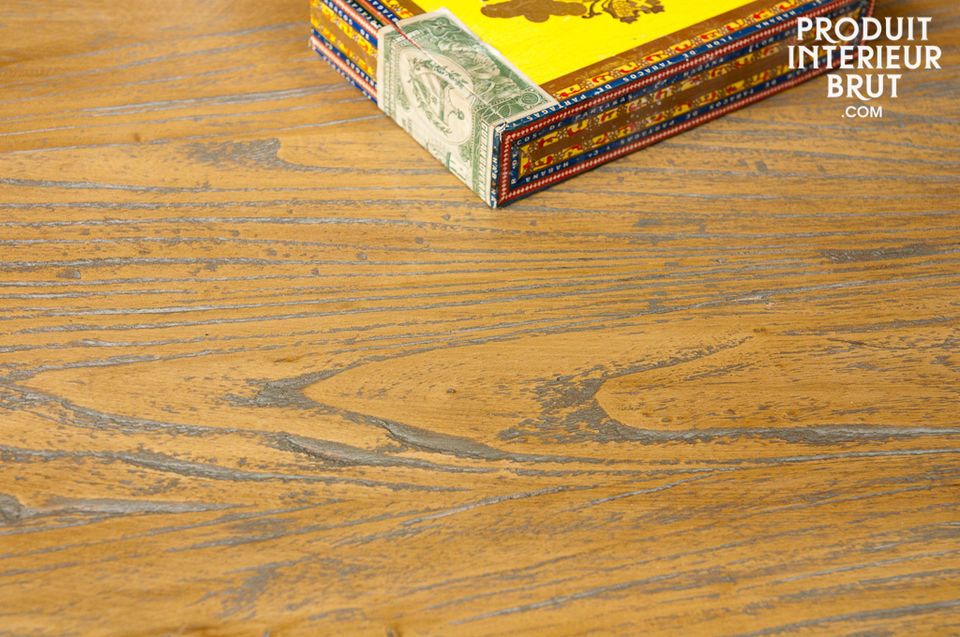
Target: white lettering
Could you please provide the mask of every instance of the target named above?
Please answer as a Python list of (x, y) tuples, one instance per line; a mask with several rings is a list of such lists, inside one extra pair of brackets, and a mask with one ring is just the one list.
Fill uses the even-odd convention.
[(828, 75), (828, 98), (838, 98), (843, 96), (844, 92), (844, 76), (838, 74)]

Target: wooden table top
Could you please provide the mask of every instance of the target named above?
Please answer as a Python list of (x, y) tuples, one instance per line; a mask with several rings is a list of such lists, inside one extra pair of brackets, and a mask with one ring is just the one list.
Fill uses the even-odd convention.
[(908, 0), (880, 3), (881, 14), (934, 16), (933, 37), (945, 50), (945, 71), (905, 75), (900, 100), (883, 100), (884, 120), (845, 120), (823, 78), (498, 211), (489, 209), (307, 49), (306, 0), (123, 2), (6, 0), (0, 14), (0, 635), (580, 635), (960, 634), (960, 65), (960, 10), (955, 2)]

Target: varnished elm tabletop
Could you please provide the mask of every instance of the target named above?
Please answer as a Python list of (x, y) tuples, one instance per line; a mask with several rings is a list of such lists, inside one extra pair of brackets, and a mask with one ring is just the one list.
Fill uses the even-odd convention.
[(931, 15), (947, 70), (907, 76), (884, 121), (845, 121), (823, 78), (498, 211), (490, 210), (307, 49), (306, 0), (71, 2), (4, 1), (0, 18), (0, 635), (623, 635), (960, 634), (960, 127), (957, 4), (932, 0), (881, 2), (881, 14)]

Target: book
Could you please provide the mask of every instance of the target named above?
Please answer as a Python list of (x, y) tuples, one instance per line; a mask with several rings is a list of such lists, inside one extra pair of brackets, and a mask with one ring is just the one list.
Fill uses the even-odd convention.
[(392, 0), (311, 0), (312, 47), (348, 80), (492, 207), (503, 206), (544, 188), (791, 87), (831, 69), (827, 64), (792, 69), (788, 56), (801, 18), (862, 19), (873, 12), (873, 0)]

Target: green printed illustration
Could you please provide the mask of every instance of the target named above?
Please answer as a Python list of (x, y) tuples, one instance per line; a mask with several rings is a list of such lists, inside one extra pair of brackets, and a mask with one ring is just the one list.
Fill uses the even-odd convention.
[(495, 51), (482, 42), (448, 12), (439, 10), (400, 22), (403, 35), (391, 27), (383, 30), (379, 49), (378, 86), (380, 107), (436, 157), (484, 199), (489, 199), (493, 136), (498, 125), (555, 104), (554, 99), (518, 72)]

